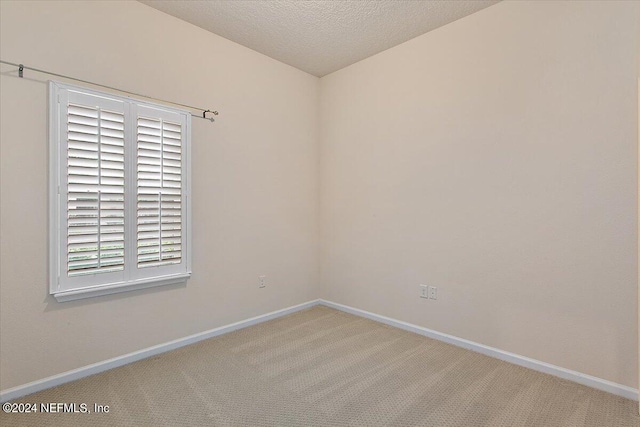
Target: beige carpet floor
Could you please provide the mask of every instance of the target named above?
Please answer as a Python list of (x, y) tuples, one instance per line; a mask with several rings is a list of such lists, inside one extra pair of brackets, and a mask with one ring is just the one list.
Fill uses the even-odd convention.
[(0, 426), (389, 426), (541, 426), (639, 427), (638, 403), (507, 363), (414, 334), (322, 306), (313, 308), (244, 329), (22, 398), (21, 402), (87, 403), (91, 411), (94, 404), (109, 405), (109, 414), (0, 414)]

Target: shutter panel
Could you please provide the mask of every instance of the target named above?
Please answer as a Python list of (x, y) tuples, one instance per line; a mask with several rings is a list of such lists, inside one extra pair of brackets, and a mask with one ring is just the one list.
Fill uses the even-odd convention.
[(69, 277), (108, 272), (120, 271), (124, 269), (125, 224), (124, 217), (124, 113), (106, 110), (99, 107), (69, 103), (67, 110), (67, 256), (67, 273)]
[(137, 229), (137, 262), (138, 268), (163, 266), (182, 263), (183, 228), (182, 205), (183, 197), (182, 192), (183, 168), (182, 155), (183, 131), (182, 124), (162, 119), (139, 116), (137, 120)]

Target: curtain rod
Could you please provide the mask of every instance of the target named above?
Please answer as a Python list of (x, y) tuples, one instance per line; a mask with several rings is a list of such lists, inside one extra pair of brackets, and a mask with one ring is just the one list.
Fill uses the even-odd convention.
[(161, 102), (188, 108), (192, 110), (202, 111), (202, 115), (194, 114), (190, 114), (194, 117), (204, 119), (213, 122), (215, 121), (214, 117), (207, 117), (205, 113), (210, 113), (214, 116), (219, 115), (218, 111), (214, 111), (207, 109), (200, 108), (184, 104), (168, 101), (153, 97), (137, 93), (124, 90), (101, 84), (65, 75), (52, 72), (31, 67), (2, 60), (0, 60), (1, 63), (18, 67), (18, 76), (23, 79), (23, 72), (25, 69), (54, 76), (60, 77), (80, 82), (113, 90)]

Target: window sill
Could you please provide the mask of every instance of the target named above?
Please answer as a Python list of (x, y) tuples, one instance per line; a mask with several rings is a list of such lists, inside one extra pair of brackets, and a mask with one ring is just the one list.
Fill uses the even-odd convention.
[(55, 292), (52, 293), (58, 302), (64, 302), (106, 295), (143, 289), (152, 287), (176, 284), (187, 282), (192, 273), (188, 272), (168, 276), (164, 276), (121, 283), (102, 285), (81, 289), (77, 289)]

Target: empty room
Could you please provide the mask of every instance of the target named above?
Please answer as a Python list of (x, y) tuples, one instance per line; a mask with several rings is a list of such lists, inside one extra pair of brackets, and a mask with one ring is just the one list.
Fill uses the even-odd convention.
[(639, 427), (639, 338), (638, 151), (640, 116), (640, 1), (356, 0), (192, 0), (0, 1), (0, 426), (280, 426)]

